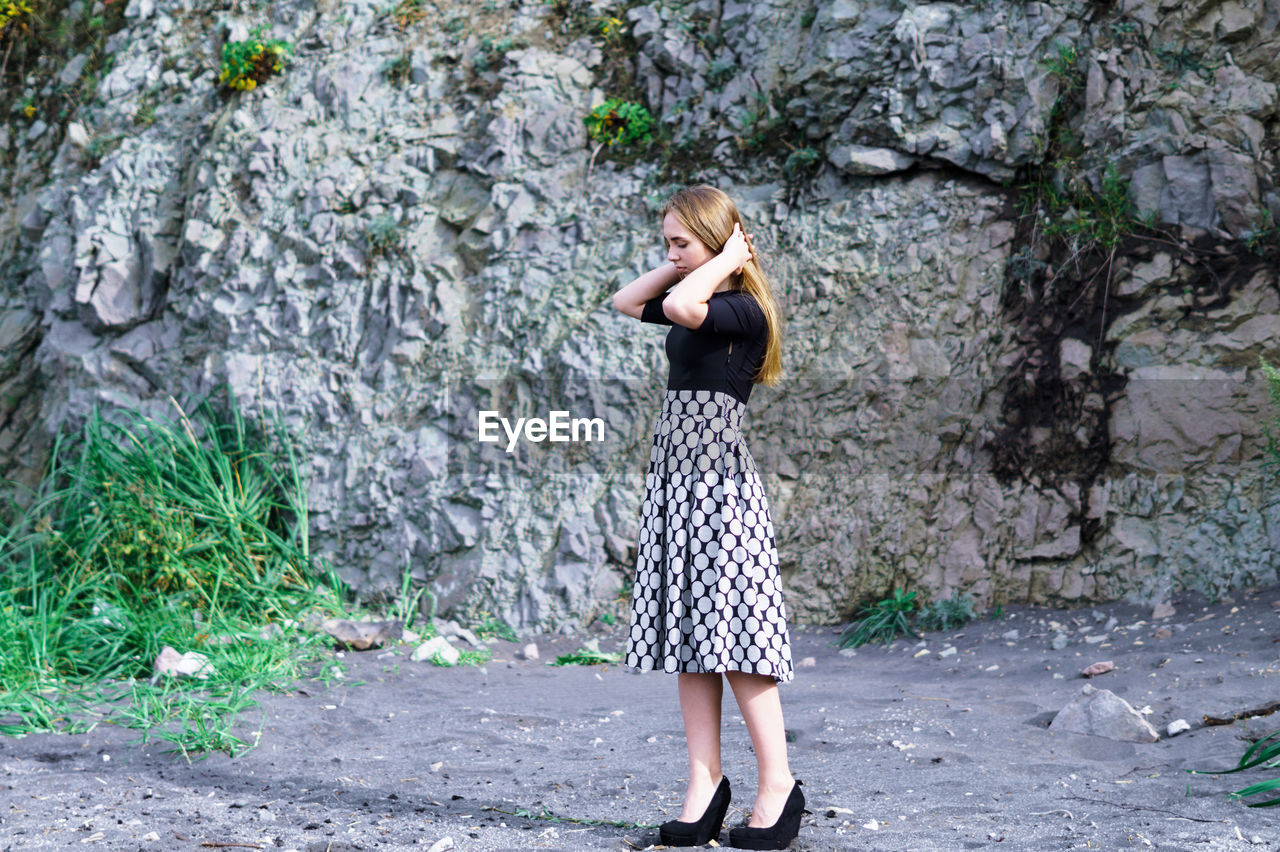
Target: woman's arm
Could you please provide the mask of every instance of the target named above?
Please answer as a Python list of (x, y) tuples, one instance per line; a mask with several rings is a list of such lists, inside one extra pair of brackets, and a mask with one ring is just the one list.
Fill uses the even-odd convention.
[(640, 276), (615, 293), (613, 297), (613, 303), (616, 309), (629, 316), (640, 319), (645, 302), (664, 293), (678, 280), (678, 274), (673, 263), (668, 262)]
[(683, 280), (670, 291), (663, 303), (664, 314), (674, 323), (693, 329), (700, 328), (707, 314), (707, 302), (721, 283), (737, 272), (753, 257), (753, 251), (749, 242), (736, 222), (733, 232), (720, 253), (687, 274)]

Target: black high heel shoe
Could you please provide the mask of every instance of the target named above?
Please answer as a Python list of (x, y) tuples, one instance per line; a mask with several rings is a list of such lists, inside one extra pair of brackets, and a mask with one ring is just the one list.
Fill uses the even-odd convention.
[(730, 800), (730, 786), (727, 778), (724, 775), (704, 813), (696, 822), (668, 821), (659, 827), (660, 838), (663, 845), (670, 846), (692, 846), (703, 845), (719, 835)]
[(774, 850), (787, 848), (797, 835), (804, 810), (805, 800), (800, 788), (803, 782), (796, 780), (791, 791), (777, 820), (771, 827), (757, 827), (743, 826), (732, 828), (729, 834), (729, 847), (757, 850)]

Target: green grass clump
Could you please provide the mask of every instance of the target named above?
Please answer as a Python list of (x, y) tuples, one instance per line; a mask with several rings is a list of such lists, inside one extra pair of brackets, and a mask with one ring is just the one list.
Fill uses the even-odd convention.
[[(122, 423), (94, 411), (78, 434), (56, 438), (43, 485), (23, 509), (13, 499), (0, 514), (7, 523), (0, 546), (0, 734), (17, 735), (35, 731), (76, 731), (102, 720), (162, 733), (186, 754), (212, 750), (240, 751), (246, 744), (230, 733), (255, 690), (293, 681), (328, 650), (328, 636), (302, 631), (299, 617), (309, 609), (341, 614), (340, 584), (330, 571), (329, 586), (314, 579), (308, 542), (306, 489), (296, 448), (281, 426), (266, 434), (253, 431), (232, 403), (226, 413), (204, 403), (190, 419), (181, 409), (176, 423), (124, 414)], [(194, 650), (208, 657), (214, 673), (204, 680), (151, 679), (153, 662), (166, 644), (181, 653)]]
[(503, 62), (506, 54), (512, 50), (526, 46), (522, 40), (510, 36), (497, 39), (487, 34), (481, 37), (477, 52), (473, 58), (473, 65), (476, 70), (483, 73), (492, 70)]
[(502, 619), (486, 611), (481, 611), (472, 630), (475, 635), (482, 640), (496, 637), (503, 640), (513, 642), (518, 641), (518, 637), (514, 630)]
[(619, 99), (610, 99), (591, 111), (584, 119), (589, 137), (594, 141), (606, 144), (611, 147), (623, 147), (651, 141), (652, 137), (651, 129), (654, 122), (652, 115), (643, 105), (632, 102), (624, 102)]
[(427, 18), (431, 11), (424, 0), (400, 0), (388, 8), (388, 12), (399, 27), (404, 28)]
[(918, 637), (910, 623), (909, 616), (915, 609), (915, 591), (905, 592), (899, 590), (894, 592), (893, 597), (864, 608), (859, 619), (850, 624), (842, 633), (838, 643), (841, 648), (852, 648), (880, 640), (888, 645), (900, 634)]
[(385, 214), (374, 218), (367, 228), (366, 237), (372, 254), (381, 255), (392, 251), (402, 244), (404, 237), (404, 230), (395, 215)]
[[(1185, 770), (1191, 774), (1229, 774), (1255, 768), (1272, 769), (1280, 767), (1280, 729), (1256, 741), (1245, 753), (1234, 768), (1223, 770)], [(1280, 778), (1274, 778), (1247, 786), (1228, 795), (1232, 798), (1238, 800), (1280, 790)], [(1280, 806), (1280, 797), (1247, 803), (1247, 807), (1267, 807)]]
[(916, 619), (917, 628), (925, 631), (950, 630), (956, 629), (976, 617), (973, 598), (967, 594), (955, 594), (948, 598), (932, 602), (921, 607)]
[(1040, 66), (1059, 82), (1060, 88), (1067, 93), (1073, 92), (1083, 84), (1083, 73), (1079, 67), (1079, 56), (1075, 46), (1067, 42), (1059, 42), (1054, 45), (1054, 53), (1046, 57), (1039, 62)]
[(622, 657), (620, 652), (610, 653), (591, 648), (584, 648), (568, 654), (558, 656), (553, 664), (558, 666), (571, 665), (612, 665), (621, 663)]
[(240, 90), (252, 90), (282, 69), (293, 49), (292, 44), (284, 40), (263, 38), (266, 30), (265, 24), (251, 29), (248, 40), (227, 42), (222, 49), (219, 83), (231, 89)]

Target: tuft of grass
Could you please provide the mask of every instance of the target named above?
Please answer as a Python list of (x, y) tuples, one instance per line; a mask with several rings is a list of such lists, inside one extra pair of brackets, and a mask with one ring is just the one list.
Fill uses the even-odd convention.
[(956, 594), (946, 599), (936, 601), (921, 607), (916, 620), (919, 629), (927, 631), (956, 629), (976, 617), (973, 598), (967, 594)]
[(810, 146), (793, 150), (788, 156), (784, 164), (784, 168), (788, 175), (796, 176), (811, 173), (820, 165), (821, 156), (818, 150)]
[(582, 648), (570, 654), (558, 655), (553, 665), (561, 666), (568, 665), (614, 665), (620, 663), (623, 655), (619, 652), (610, 653), (601, 651), (597, 648)]
[(503, 640), (513, 642), (518, 641), (518, 637), (513, 628), (501, 619), (486, 611), (480, 611), (478, 620), (472, 628), (473, 633), (482, 640), (496, 637)]
[[(1280, 729), (1258, 740), (1245, 753), (1235, 767), (1224, 770), (1185, 770), (1191, 774), (1230, 774), (1254, 768), (1273, 769), (1280, 767)], [(1253, 784), (1228, 794), (1232, 799), (1240, 800), (1253, 796), (1272, 793), (1280, 789), (1280, 778), (1275, 778)], [(1248, 807), (1267, 807), (1280, 806), (1280, 796), (1273, 798), (1246, 803)]]
[(1048, 73), (1058, 81), (1061, 91), (1065, 94), (1070, 94), (1083, 85), (1083, 74), (1079, 67), (1079, 56), (1075, 46), (1066, 42), (1057, 42), (1054, 53), (1044, 58), (1039, 63)]
[(482, 666), (492, 658), (492, 651), (486, 648), (477, 650), (459, 649), (459, 658), (458, 665)]
[(426, 18), (430, 11), (427, 7), (425, 0), (399, 0), (395, 4), (388, 8), (388, 12), (399, 27), (405, 28)]
[(487, 34), (481, 37), (477, 52), (473, 58), (473, 67), (479, 72), (483, 73), (494, 69), (504, 61), (507, 53), (516, 48), (524, 47), (525, 43), (521, 40), (510, 36), (496, 39)]
[(392, 85), (403, 86), (409, 79), (412, 65), (411, 58), (407, 50), (396, 57), (386, 60), (381, 68), (382, 73)]
[(838, 643), (840, 648), (852, 648), (880, 640), (887, 646), (899, 635), (919, 636), (911, 627), (909, 616), (915, 609), (915, 591), (905, 592), (897, 590), (891, 598), (880, 601), (861, 610), (861, 618), (851, 623), (842, 633)]
[[(14, 737), (37, 731), (77, 731), (102, 721), (130, 726), (174, 743), (185, 756), (219, 750), (237, 753), (253, 744), (230, 734), (240, 714), (254, 706), (248, 694), (298, 679), (308, 663), (327, 655), (327, 639), (298, 627), (304, 611), (344, 612), (331, 568), (327, 585), (316, 580), (309, 548), (306, 490), (299, 451), (279, 421), (267, 429), (246, 424), (231, 400), (225, 411), (205, 402), (190, 417), (179, 406), (175, 422), (120, 412), (108, 419), (95, 409), (78, 433), (57, 436), (42, 486), (23, 507), (12, 494), (0, 514), (8, 522), (0, 539), (0, 733)], [(203, 680), (151, 679), (153, 662), (165, 645), (206, 655), (215, 673)]]
[(372, 254), (379, 255), (389, 252), (397, 248), (402, 244), (404, 236), (403, 228), (395, 215), (385, 214), (374, 218), (366, 230), (366, 237)]

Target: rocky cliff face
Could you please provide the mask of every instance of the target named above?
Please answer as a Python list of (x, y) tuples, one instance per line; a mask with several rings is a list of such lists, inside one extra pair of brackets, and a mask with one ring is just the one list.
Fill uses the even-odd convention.
[[(97, 402), (164, 414), (226, 382), (251, 418), (281, 413), (306, 443), (317, 546), (343, 576), (366, 590), (398, 586), (404, 569), (436, 592), (441, 606), (543, 627), (584, 618), (611, 604), (632, 567), (644, 462), (665, 367), (659, 331), (615, 314), (608, 298), (620, 284), (662, 260), (656, 209), (684, 181), (714, 181), (739, 199), (788, 317), (785, 384), (753, 392), (748, 437), (768, 484), (793, 611), (804, 620), (839, 620), (857, 603), (907, 584), (932, 597), (970, 591), (986, 602), (1158, 598), (1181, 586), (1210, 591), (1276, 580), (1280, 511), (1260, 467), (1267, 402), (1257, 359), (1279, 359), (1275, 163), (1280, 2), (893, 2), (489, 3), (283, 2), (257, 7), (131, 0), (95, 96), (56, 121), (12, 113), (1, 126), (0, 460), (11, 478), (35, 479), (51, 435)], [(476, 441), (476, 411), (491, 408), (513, 418), (563, 409), (607, 423), (603, 445), (511, 456)], [(257, 90), (228, 95), (217, 88), (217, 51), (261, 22), (297, 48), (286, 71)], [(639, 154), (595, 150), (581, 119), (613, 96), (646, 103), (664, 132)], [(78, 78), (84, 57), (50, 57), (26, 82), (36, 102)]]

